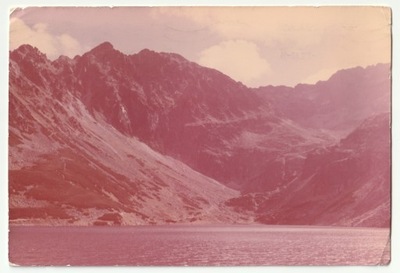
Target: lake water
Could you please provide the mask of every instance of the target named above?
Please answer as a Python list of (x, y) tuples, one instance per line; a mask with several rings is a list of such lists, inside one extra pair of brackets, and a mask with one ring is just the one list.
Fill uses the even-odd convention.
[(187, 265), (318, 265), (369, 265), (384, 264), (388, 262), (390, 258), (389, 229), (360, 228), (295, 227), (281, 226), (138, 226), (134, 227), (11, 227), (9, 237), (9, 252), (10, 262), (20, 265)]

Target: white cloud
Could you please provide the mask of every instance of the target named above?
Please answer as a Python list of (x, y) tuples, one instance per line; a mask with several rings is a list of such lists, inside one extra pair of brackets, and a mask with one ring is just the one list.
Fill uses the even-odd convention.
[(229, 40), (210, 47), (202, 51), (198, 62), (202, 65), (216, 69), (221, 71), (236, 80), (238, 80), (250, 86), (254, 85), (262, 78), (268, 75), (270, 71), (269, 63), (260, 55), (259, 50), (256, 44), (243, 40)]
[(378, 63), (386, 63), (391, 61), (390, 22), (390, 9), (382, 7), (217, 7), (213, 8), (207, 7), (194, 8), (190, 7), (183, 8), (164, 8), (159, 10), (158, 18), (165, 16), (174, 16), (183, 17), (192, 22), (196, 23), (198, 27), (207, 29), (221, 41), (232, 40), (244, 40), (256, 44), (260, 50), (260, 55), (266, 57), (273, 71), (263, 84), (286, 84), (293, 85), (302, 81), (313, 82), (320, 76), (323, 80), (330, 73), (343, 68), (359, 66), (366, 66)]
[(48, 30), (46, 24), (38, 23), (30, 27), (25, 22), (18, 18), (12, 18), (10, 21), (10, 50), (13, 50), (23, 44), (29, 44), (36, 47), (41, 51), (47, 55), (50, 59), (54, 59), (62, 55), (73, 57), (78, 54), (82, 53), (82, 48), (80, 44), (76, 39), (65, 33), (60, 35), (52, 35)]
[(331, 18), (322, 13), (313, 12), (313, 8), (264, 7), (218, 7), (214, 8), (206, 7), (185, 7), (181, 8), (162, 8), (155, 10), (158, 18), (166, 15), (170, 15), (184, 17), (196, 23), (202, 27), (207, 27), (212, 31), (218, 34), (221, 38), (229, 40), (238, 39), (249, 40), (259, 43), (269, 45), (272, 43), (294, 47), (299, 46), (308, 46), (319, 42), (319, 37), (326, 27), (327, 23)]

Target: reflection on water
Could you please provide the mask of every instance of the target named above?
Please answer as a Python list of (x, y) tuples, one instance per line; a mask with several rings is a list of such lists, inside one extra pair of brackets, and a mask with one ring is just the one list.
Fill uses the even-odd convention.
[(9, 248), (10, 252), (10, 262), (21, 265), (345, 265), (349, 264), (366, 265), (386, 264), (390, 259), (389, 234), (389, 229), (357, 228), (294, 227), (282, 226), (140, 226), (138, 227), (11, 227)]

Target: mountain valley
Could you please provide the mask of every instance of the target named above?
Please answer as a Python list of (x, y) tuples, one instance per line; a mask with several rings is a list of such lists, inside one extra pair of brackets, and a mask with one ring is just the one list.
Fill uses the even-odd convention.
[(341, 70), (327, 80), (311, 85), (298, 85), (294, 87), (272, 86), (249, 88), (216, 70), (200, 66), (174, 53), (159, 53), (146, 49), (132, 55), (125, 55), (106, 42), (80, 56), (70, 58), (62, 56), (52, 62), (37, 49), (26, 44), (10, 52), (9, 101), (9, 190), (10, 224), (66, 225), (115, 225), (235, 223), (292, 224), (388, 227), (390, 223), (390, 66), (386, 64)]

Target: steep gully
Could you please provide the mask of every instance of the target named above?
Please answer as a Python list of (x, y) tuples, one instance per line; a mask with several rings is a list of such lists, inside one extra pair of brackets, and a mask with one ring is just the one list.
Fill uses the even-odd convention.
[(63, 56), (53, 62), (35, 48), (25, 45), (10, 53), (10, 73), (9, 170), (10, 222), (23, 224), (82, 225), (185, 223), (249, 223), (363, 226), (389, 226), (390, 218), (390, 66), (385, 64), (339, 71), (328, 80), (312, 85), (299, 85), (293, 88), (269, 86), (251, 89), (215, 70), (202, 67), (175, 54), (145, 50), (133, 55), (126, 55), (114, 49), (110, 43), (104, 43), (84, 54), (71, 59)]

